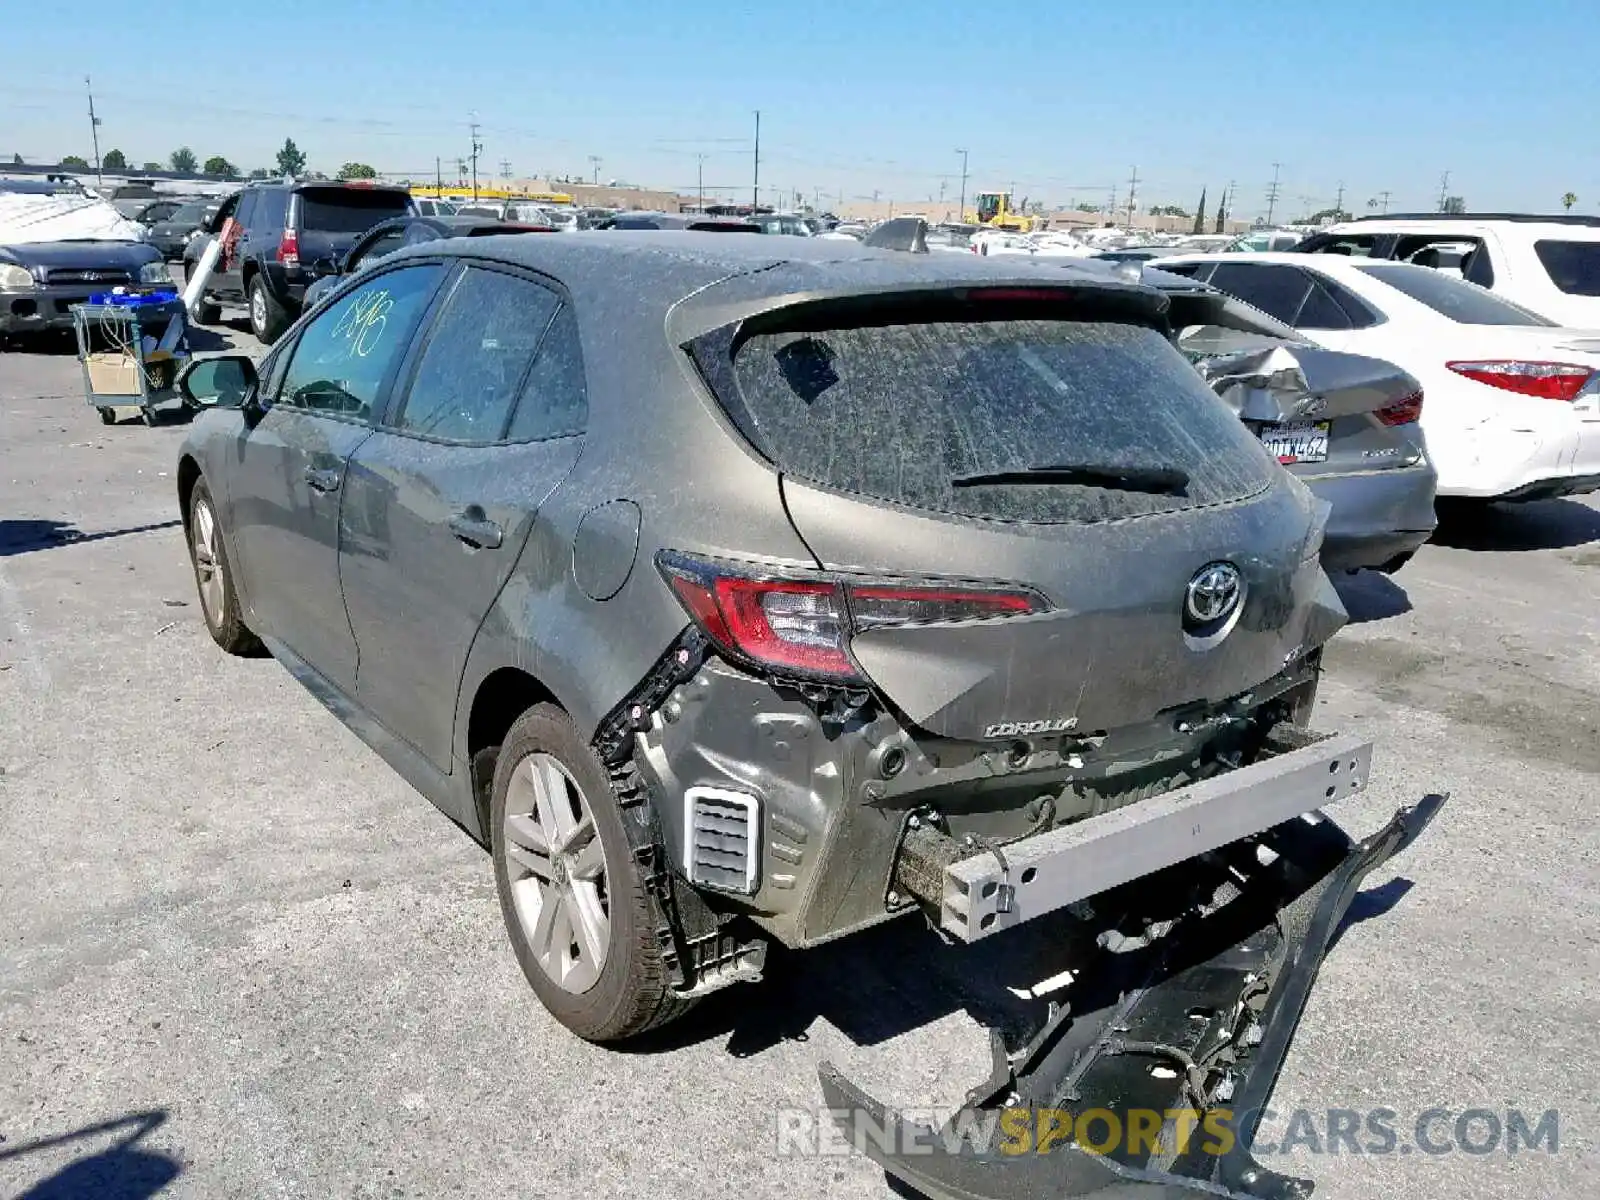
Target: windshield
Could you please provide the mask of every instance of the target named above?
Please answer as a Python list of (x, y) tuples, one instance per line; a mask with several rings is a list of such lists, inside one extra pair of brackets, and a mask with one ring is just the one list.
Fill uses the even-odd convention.
[(1537, 240), (1534, 245), (1537, 256), (1557, 288), (1567, 294), (1595, 297), (1600, 295), (1600, 241), (1575, 241)]
[(1357, 270), (1379, 280), (1455, 322), (1471, 325), (1549, 326), (1554, 322), (1509, 302), (1477, 286), (1431, 268), (1401, 263), (1363, 263), (1356, 266)]
[(184, 204), (173, 212), (167, 220), (176, 223), (186, 223), (198, 225), (206, 219), (208, 212), (206, 205), (195, 203), (197, 204)]
[(999, 209), (999, 196), (995, 194), (983, 194), (978, 197), (977, 204), (977, 211), (980, 222), (989, 220), (997, 214)]
[(411, 201), (405, 193), (389, 190), (333, 187), (303, 189), (300, 195), (299, 229), (335, 233), (360, 233), (387, 217), (407, 214)]
[[(1034, 522), (1090, 522), (1236, 500), (1269, 484), (1274, 466), (1240, 423), (1164, 336), (1155, 329), (1122, 323), (1036, 319), (938, 322), (754, 335), (737, 350), (734, 364), (747, 435), (783, 472), (840, 490), (966, 516)], [(1034, 469), (1055, 464), (1109, 464), (1117, 469), (1176, 472), (1188, 482), (1168, 493), (1108, 486)]]

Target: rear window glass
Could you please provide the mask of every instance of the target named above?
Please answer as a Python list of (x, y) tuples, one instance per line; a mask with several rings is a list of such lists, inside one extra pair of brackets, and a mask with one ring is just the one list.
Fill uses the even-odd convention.
[[(780, 470), (822, 485), (904, 504), (974, 517), (1033, 522), (1090, 522), (1217, 503), (1251, 495), (1270, 483), (1275, 465), (1166, 338), (1155, 329), (1123, 323), (1055, 320), (1011, 320), (986, 322), (942, 322), (752, 335), (736, 352), (734, 368), (745, 411), (735, 417), (757, 446)], [(1037, 476), (1023, 482), (977, 483), (975, 477), (1065, 464), (1179, 470), (1188, 482), (1163, 491), (1129, 490)]]
[(1600, 296), (1600, 241), (1572, 241), (1538, 240), (1534, 245), (1537, 256), (1557, 288), (1568, 295)]
[(389, 216), (403, 215), (408, 211), (409, 197), (401, 192), (352, 188), (318, 188), (303, 190), (300, 194), (300, 229), (340, 233), (362, 232)]
[(1430, 268), (1406, 264), (1361, 265), (1356, 268), (1456, 322), (1471, 325), (1549, 326), (1555, 323), (1478, 287)]

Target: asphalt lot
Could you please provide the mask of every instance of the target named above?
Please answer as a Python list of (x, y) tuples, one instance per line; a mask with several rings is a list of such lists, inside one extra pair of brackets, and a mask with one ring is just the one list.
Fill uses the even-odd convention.
[[(767, 985), (721, 993), (677, 1035), (646, 1051), (608, 1052), (576, 1042), (547, 1017), (523, 982), (502, 933), (488, 859), (268, 659), (228, 659), (206, 637), (177, 520), (172, 473), (183, 426), (103, 425), (82, 398), (75, 359), (36, 347), (0, 356), (0, 1196), (194, 1197), (889, 1196), (881, 1174), (863, 1159), (778, 1156), (777, 1109), (819, 1104), (815, 1065), (827, 1057), (892, 1103), (952, 1104), (988, 1070), (986, 1037), (960, 1004), (961, 957), (906, 924), (777, 965)], [(1392, 1108), (1402, 1131), (1426, 1108), (1558, 1111), (1559, 1151), (1288, 1155), (1270, 1165), (1313, 1176), (1332, 1200), (1593, 1197), (1600, 1098), (1592, 1066), (1600, 1053), (1600, 664), (1600, 504), (1557, 501), (1458, 520), (1393, 580), (1363, 574), (1340, 584), (1354, 619), (1332, 646), (1317, 724), (1379, 737), (1372, 787), (1333, 815), (1363, 833), (1429, 790), (1454, 798), (1420, 843), (1369, 879), (1360, 917), (1329, 958), (1275, 1097), (1275, 1111)]]

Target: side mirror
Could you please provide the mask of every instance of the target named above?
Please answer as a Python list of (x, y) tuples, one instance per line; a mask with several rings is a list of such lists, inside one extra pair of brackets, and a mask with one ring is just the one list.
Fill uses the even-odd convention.
[(243, 406), (258, 380), (255, 364), (249, 357), (241, 355), (225, 355), (191, 361), (178, 377), (178, 387), (186, 403), (195, 408), (239, 408)]

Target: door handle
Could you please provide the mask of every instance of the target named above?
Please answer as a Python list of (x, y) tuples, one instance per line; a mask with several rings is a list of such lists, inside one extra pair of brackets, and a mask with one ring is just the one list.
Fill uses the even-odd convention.
[(499, 524), (488, 518), (481, 507), (473, 505), (453, 515), (449, 521), (449, 527), (455, 536), (466, 545), (478, 549), (495, 549), (501, 546), (503, 539), (503, 530)]
[(305, 471), (304, 476), (305, 480), (310, 487), (318, 492), (329, 493), (336, 491), (342, 482), (342, 475), (340, 471), (333, 469), (321, 469), (309, 466)]

